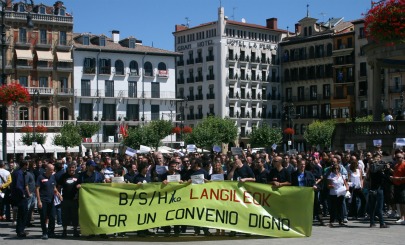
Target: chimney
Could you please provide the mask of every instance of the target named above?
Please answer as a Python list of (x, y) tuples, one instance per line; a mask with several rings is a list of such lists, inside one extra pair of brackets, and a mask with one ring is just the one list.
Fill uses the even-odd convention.
[(175, 32), (184, 30), (188, 29), (188, 27), (184, 25), (175, 25)]
[(112, 30), (112, 38), (114, 43), (118, 43), (120, 39), (119, 33), (121, 33), (117, 30)]
[(278, 29), (277, 22), (277, 18), (270, 18), (266, 20), (266, 24), (267, 28), (275, 30)]
[(300, 32), (301, 34), (301, 25), (298, 23), (296, 23), (295, 26), (295, 32), (297, 36)]

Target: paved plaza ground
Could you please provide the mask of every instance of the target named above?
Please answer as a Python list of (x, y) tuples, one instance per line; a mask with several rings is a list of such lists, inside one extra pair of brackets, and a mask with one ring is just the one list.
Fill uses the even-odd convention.
[[(88, 237), (73, 238), (71, 233), (68, 238), (63, 239), (59, 237), (51, 239), (45, 241), (41, 239), (39, 220), (37, 217), (34, 227), (26, 228), (30, 235), (24, 239), (20, 239), (16, 237), (15, 230), (9, 222), (0, 222), (0, 245), (54, 244), (116, 244), (122, 245), (131, 244), (177, 244), (181, 243), (188, 244), (230, 244), (234, 245), (243, 244), (253, 245), (257, 244), (286, 245), (324, 244), (328, 245), (335, 244), (365, 244), (369, 245), (374, 244), (405, 244), (405, 225), (401, 225), (395, 224), (395, 220), (391, 219), (386, 219), (391, 228), (381, 230), (377, 224), (377, 228), (369, 228), (369, 224), (367, 221), (353, 220), (349, 220), (346, 227), (340, 227), (332, 228), (313, 225), (312, 237), (300, 238), (274, 238), (259, 236), (254, 236), (247, 237), (242, 234), (238, 234), (234, 237), (224, 236), (193, 236), (193, 231), (191, 227), (186, 232), (178, 237), (165, 237), (161, 229), (155, 236), (143, 238), (138, 237), (135, 233), (129, 233), (124, 237), (117, 237), (111, 236), (107, 239), (103, 239), (99, 237), (89, 239)], [(61, 234), (63, 228), (56, 228), (57, 235)], [(216, 229), (209, 229), (213, 234)]]

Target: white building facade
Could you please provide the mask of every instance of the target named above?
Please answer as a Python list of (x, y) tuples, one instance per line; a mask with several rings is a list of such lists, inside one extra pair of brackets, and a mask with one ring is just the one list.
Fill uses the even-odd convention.
[[(100, 132), (85, 142), (92, 147), (107, 148), (117, 148), (120, 141), (120, 125), (124, 124), (130, 127), (145, 124), (153, 120), (161, 119), (174, 121), (176, 112), (175, 93), (175, 58), (177, 53), (147, 46), (143, 46), (141, 41), (131, 37), (119, 40), (119, 31), (112, 31), (112, 39), (103, 35), (97, 36), (90, 34), (76, 34), (74, 38), (74, 47), (73, 51), (74, 63), (74, 83), (75, 93), (74, 112), (77, 122), (96, 122), (100, 124)], [(173, 138), (169, 136), (162, 141), (169, 142)]]
[(238, 127), (239, 137), (235, 143), (244, 148), (248, 143), (248, 137), (250, 132), (264, 122), (275, 127), (280, 127), (282, 110), (281, 101), (280, 67), (279, 63), (278, 42), (287, 35), (286, 31), (277, 28), (277, 18), (268, 19), (265, 26), (229, 20), (224, 14), (224, 9), (220, 8), (218, 12), (218, 20), (191, 28), (183, 25), (177, 25), (174, 34), (176, 51), (184, 54), (177, 59), (177, 97), (184, 100), (182, 106), (185, 115), (184, 120), (186, 125), (193, 126), (200, 120), (210, 115), (219, 116), (223, 118), (228, 117), (234, 120)]

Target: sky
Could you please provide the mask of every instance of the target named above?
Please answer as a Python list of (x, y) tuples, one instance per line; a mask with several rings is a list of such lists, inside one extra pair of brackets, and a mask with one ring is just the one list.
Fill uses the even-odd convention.
[[(266, 26), (266, 19), (274, 17), (278, 19), (278, 28), (293, 31), (295, 23), (306, 16), (308, 3), (310, 17), (315, 18), (321, 21), (326, 21), (330, 18), (344, 17), (344, 20), (348, 21), (361, 18), (371, 6), (371, 0), (249, 0), (62, 0), (68, 13), (72, 14), (74, 18), (74, 32), (81, 33), (87, 32), (97, 35), (104, 34), (111, 37), (111, 30), (120, 30), (120, 39), (132, 36), (143, 41), (143, 45), (174, 51), (174, 39), (173, 34), (176, 24), (187, 24), (191, 27), (204, 23), (217, 20), (219, 5), (224, 6), (225, 14), (231, 20), (241, 21), (243, 17), (248, 23)], [(47, 5), (53, 5), (57, 0), (34, 0), (35, 4), (43, 3)]]

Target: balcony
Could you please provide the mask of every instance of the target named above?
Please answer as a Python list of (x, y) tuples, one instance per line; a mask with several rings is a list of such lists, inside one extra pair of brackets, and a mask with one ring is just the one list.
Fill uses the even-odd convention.
[(71, 62), (58, 62), (57, 65), (57, 70), (60, 71), (73, 71), (73, 63)]
[(195, 96), (195, 100), (203, 100), (203, 94), (198, 94)]
[(201, 63), (203, 62), (203, 58), (201, 57), (199, 57), (195, 59), (195, 62), (196, 64)]
[(181, 61), (177, 61), (177, 66), (184, 66), (184, 60), (179, 60)]
[(392, 93), (402, 93), (400, 92), (405, 91), (405, 85), (400, 85), (396, 86), (389, 86), (389, 92)]
[(194, 114), (191, 114), (187, 115), (187, 120), (194, 120), (195, 118)]
[(66, 96), (73, 96), (74, 94), (74, 89), (72, 88), (58, 88), (56, 89), (56, 93), (57, 95)]
[(99, 74), (102, 75), (110, 75), (111, 73), (111, 67), (107, 66), (103, 67), (100, 67), (100, 69)]
[(215, 78), (214, 74), (210, 74), (206, 76), (207, 81), (212, 80), (216, 79)]
[(83, 74), (95, 74), (95, 67), (83, 67)]
[(206, 96), (207, 100), (211, 99), (215, 99), (215, 95), (216, 94), (212, 93), (213, 94), (210, 93), (206, 94)]
[(184, 78), (178, 78), (177, 80), (177, 84), (184, 84), (185, 80)]
[[(35, 125), (40, 125), (44, 126), (48, 128), (60, 128), (64, 126), (65, 124), (70, 123), (74, 123), (77, 121), (73, 120), (35, 120)], [(32, 127), (33, 123), (33, 120), (15, 120), (15, 124), (14, 125), (14, 120), (7, 120), (7, 127), (9, 128), (13, 128), (14, 126), (17, 128), (21, 128), (27, 126)]]
[(191, 77), (187, 78), (187, 83), (194, 83), (194, 77), (193, 76), (189, 76)]
[(33, 62), (32, 60), (28, 60), (18, 59), (16, 63), (16, 68), (19, 69), (25, 70), (29, 70), (33, 69)]
[(208, 55), (210, 56), (206, 56), (206, 61), (209, 62), (214, 61), (214, 55)]
[(203, 82), (203, 76), (201, 75), (195, 77), (196, 82)]
[(97, 95), (101, 98), (107, 98), (118, 99), (122, 98), (129, 99), (167, 99), (171, 100), (175, 99), (175, 92), (173, 91), (144, 91), (143, 96), (141, 91), (129, 91), (132, 92), (128, 94), (128, 90), (118, 90), (110, 91), (102, 90), (98, 90), (98, 95), (97, 94), (97, 90), (95, 89), (75, 89), (74, 91), (74, 95), (80, 97), (92, 97), (97, 98)]
[(188, 64), (186, 65), (190, 65), (194, 64), (194, 59), (190, 58), (192, 59), (188, 59), (186, 63)]
[(195, 114), (195, 119), (200, 120), (198, 119), (203, 119), (203, 114), (201, 113), (197, 114)]
[(40, 71), (52, 71), (53, 69), (53, 62), (45, 61), (38, 61), (37, 64), (37, 70)]
[(188, 101), (194, 101), (195, 100), (195, 96), (193, 95), (188, 95), (187, 97)]
[(54, 93), (54, 89), (50, 87), (27, 87), (27, 89), (30, 95), (32, 95), (37, 91), (38, 91), (40, 95), (53, 95)]

